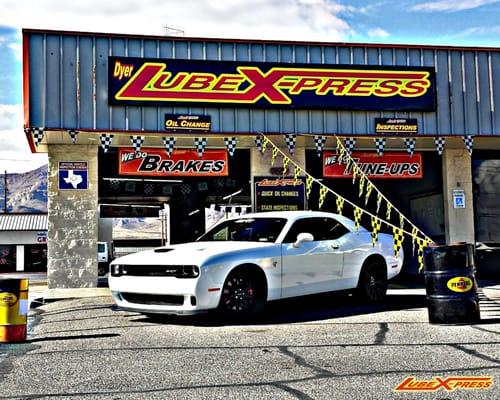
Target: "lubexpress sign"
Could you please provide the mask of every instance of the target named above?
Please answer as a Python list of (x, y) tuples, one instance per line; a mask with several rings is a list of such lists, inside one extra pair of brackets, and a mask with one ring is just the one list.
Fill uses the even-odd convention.
[(363, 110), (412, 110), (435, 111), (435, 73), (433, 67), (406, 67), (382, 66), (258, 63), (245, 62), (149, 59), (122, 57), (109, 57), (109, 104), (151, 104), (195, 104), (203, 105), (261, 107), (342, 109)]

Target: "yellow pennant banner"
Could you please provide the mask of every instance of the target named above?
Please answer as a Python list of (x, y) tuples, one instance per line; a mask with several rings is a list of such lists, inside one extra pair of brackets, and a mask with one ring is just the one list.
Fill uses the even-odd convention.
[(378, 235), (381, 229), (381, 226), (382, 224), (380, 219), (372, 215), (371, 220), (372, 231), (371, 235), (372, 241), (372, 245), (375, 246), (378, 240)]
[(342, 212), (344, 203), (344, 199), (342, 197), (338, 196), (337, 195), (336, 204), (337, 210), (337, 214), (340, 214), (341, 216)]
[(360, 226), (361, 219), (363, 212), (359, 207), (355, 207), (354, 212), (354, 216), (355, 230), (358, 231)]
[(368, 181), (366, 188), (365, 199), (365, 206), (366, 206), (369, 200), (369, 198), (373, 189), (373, 187), (372, 183)]
[(393, 248), (395, 257), (399, 257), (399, 252), (401, 248), (404, 238), (403, 230), (399, 228), (395, 227), (393, 227)]
[(319, 198), (319, 208), (321, 209), (325, 200), (326, 196), (328, 192), (328, 188), (326, 186), (322, 186), (320, 187)]
[(287, 156), (283, 155), (283, 170), (282, 174), (283, 176), (287, 175), (288, 171), (288, 166), (290, 162), (290, 160)]
[(309, 201), (310, 194), (312, 189), (312, 187), (314, 180), (311, 175), (307, 175), (306, 182), (306, 196)]
[(273, 147), (272, 151), (272, 155), (271, 166), (274, 167), (275, 162), (276, 158), (279, 153), (279, 151), (277, 147)]

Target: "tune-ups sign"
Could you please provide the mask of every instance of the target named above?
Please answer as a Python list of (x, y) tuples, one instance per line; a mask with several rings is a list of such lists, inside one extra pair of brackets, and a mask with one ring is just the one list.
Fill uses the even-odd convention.
[[(353, 152), (352, 157), (363, 172), (371, 179), (377, 178), (390, 179), (423, 178), (422, 167), (422, 157), (421, 153), (414, 153), (412, 156), (406, 153), (397, 152), (393, 153), (386, 152), (382, 157), (375, 153), (361, 152)], [(337, 178), (350, 178), (353, 176), (352, 163), (348, 163), (346, 159), (339, 164), (338, 155), (334, 152), (323, 152), (323, 176)]]

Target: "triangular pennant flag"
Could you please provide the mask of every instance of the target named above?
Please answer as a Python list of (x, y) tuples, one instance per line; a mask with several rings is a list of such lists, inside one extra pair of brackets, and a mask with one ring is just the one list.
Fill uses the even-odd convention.
[(411, 235), (412, 237), (412, 254), (415, 254), (415, 246), (417, 238), (418, 231), (416, 227), (413, 227)]
[(366, 206), (369, 200), (370, 195), (373, 189), (373, 185), (369, 180), (367, 183), (365, 197), (365, 206)]
[(394, 226), (393, 229), (393, 244), (394, 256), (397, 257), (399, 256), (399, 252), (401, 248), (404, 238), (403, 230)]
[(391, 216), (392, 206), (390, 203), (387, 203), (386, 218), (387, 221), (390, 221)]
[(102, 148), (105, 153), (108, 151), (110, 146), (111, 146), (113, 138), (113, 136), (114, 135), (105, 133), (100, 135), (100, 143)]
[(35, 145), (38, 146), (41, 142), (43, 140), (44, 134), (44, 129), (42, 128), (32, 128), (32, 133)]
[(269, 144), (269, 139), (266, 137), (265, 136), (262, 142), (262, 146), (261, 151), (263, 153), (265, 153), (267, 146), (268, 142)]
[(262, 149), (263, 137), (261, 135), (259, 135), (255, 137), (255, 143), (260, 153), (261, 151), (262, 153)]
[(371, 231), (372, 244), (373, 248), (375, 246), (378, 240), (378, 234), (381, 229), (381, 226), (382, 224), (380, 219), (374, 216), (372, 216), (371, 219), (372, 233)]
[(328, 192), (328, 188), (326, 186), (322, 185), (320, 186), (319, 199), (319, 208), (321, 209), (324, 203), (326, 196)]
[(438, 136), (440, 137), (435, 137), (434, 140), (436, 148), (436, 149), (439, 155), (442, 155), (445, 145), (446, 138), (444, 137)]
[(293, 155), (294, 151), (296, 142), (297, 135), (295, 134), (287, 134), (283, 137), (285, 138), (285, 142), (291, 155), (292, 153)]
[(134, 135), (129, 137), (133, 146), (136, 152), (140, 152), (142, 145), (144, 142), (144, 136), (136, 136)]
[(354, 185), (354, 183), (357, 177), (358, 172), (358, 168), (356, 164), (352, 164), (352, 169), (353, 181), (352, 181)]
[(380, 156), (382, 156), (383, 155), (386, 143), (386, 138), (375, 138), (374, 140), (377, 154)]
[(327, 138), (326, 136), (316, 135), (314, 137), (314, 141), (317, 153), (317, 156), (320, 157), (323, 150), (323, 148)]
[(279, 151), (277, 147), (273, 147), (272, 152), (272, 157), (271, 162), (273, 168), (275, 163), (276, 158), (279, 153)]
[(199, 158), (203, 157), (204, 152), (207, 144), (207, 138), (202, 137), (200, 138), (195, 138), (194, 141), (197, 153)]
[(365, 181), (365, 175), (361, 175), (359, 182), (359, 196), (360, 198), (363, 193)]
[(336, 200), (337, 211), (338, 212), (336, 213), (341, 215), (342, 213), (344, 202), (344, 198), (338, 196)]
[(471, 135), (464, 135), (463, 138), (462, 138), (467, 150), (471, 156), (473, 149), (474, 137)]
[(77, 139), (78, 131), (74, 130), (68, 130), (68, 133), (70, 137), (73, 144), (76, 144)]
[(302, 173), (302, 169), (298, 166), (295, 166), (294, 169), (294, 182), (296, 186), (298, 183), (298, 179), (301, 173)]
[(354, 212), (355, 232), (359, 231), (361, 219), (363, 212), (359, 207), (355, 207)]
[(416, 140), (415, 138), (405, 138), (404, 140), (406, 147), (408, 153), (412, 156), (414, 152), (415, 148)]
[(171, 157), (173, 151), (175, 146), (176, 141), (175, 137), (163, 137), (163, 143), (168, 157)]
[(376, 214), (378, 214), (380, 209), (382, 199), (382, 195), (378, 192), (377, 193), (376, 211)]
[(341, 163), (347, 160), (343, 159), (345, 158), (346, 151), (344, 147), (341, 147), (340, 151), (338, 153), (338, 160), (337, 160), (339, 165), (343, 164)]
[(424, 258), (423, 254), (424, 246), (426, 245), (426, 241), (424, 239), (418, 238), (416, 239), (417, 243), (417, 258), (419, 267), (418, 272), (422, 272), (424, 268)]
[(312, 176), (308, 175), (307, 174), (306, 183), (306, 196), (308, 200), (312, 189), (312, 185), (314, 180), (313, 180)]
[(238, 141), (236, 137), (231, 137), (229, 138), (224, 138), (224, 143), (227, 149), (228, 153), (231, 157), (233, 157), (236, 147), (236, 145)]
[(404, 215), (402, 214), (400, 214), (400, 222), (399, 226), (402, 230), (404, 229), (405, 219)]
[(288, 171), (288, 165), (290, 161), (290, 160), (287, 156), (283, 155), (283, 169), (282, 174), (283, 176), (287, 175)]
[(352, 153), (355, 147), (356, 143), (356, 138), (350, 137), (345, 139), (344, 140), (344, 144), (346, 151), (348, 155), (352, 155)]

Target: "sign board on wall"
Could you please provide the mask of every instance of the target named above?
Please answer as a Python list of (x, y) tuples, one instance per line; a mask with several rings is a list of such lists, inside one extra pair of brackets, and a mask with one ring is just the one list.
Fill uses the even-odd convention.
[(37, 243), (47, 243), (47, 231), (40, 231), (36, 233), (36, 239)]
[(431, 67), (306, 64), (263, 63), (224, 61), (133, 58), (128, 57), (109, 57), (108, 68), (108, 98), (111, 105), (152, 105), (213, 106), (238, 106), (268, 108), (274, 107), (287, 108), (369, 110), (407, 110), (432, 111), (436, 110), (435, 69)]
[(417, 119), (409, 118), (375, 118), (375, 133), (380, 134), (400, 135), (417, 134), (418, 132), (418, 124)]
[[(387, 152), (381, 157), (377, 153), (371, 152), (353, 152), (352, 157), (365, 174), (371, 179), (381, 178), (386, 179), (394, 179), (423, 178), (422, 167), (423, 169), (421, 153), (414, 153), (412, 156), (407, 153), (399, 152)], [(333, 178), (352, 178), (352, 165), (345, 162), (339, 165), (337, 153), (326, 151), (323, 154), (323, 176)]]
[(161, 177), (170, 176), (202, 176), (206, 177), (223, 176), (228, 176), (228, 156), (226, 150), (206, 150), (200, 158), (195, 150), (175, 150), (169, 158), (165, 150), (157, 148), (144, 148), (137, 152), (131, 148), (120, 148), (118, 154), (119, 160), (119, 175), (153, 176)]
[(211, 117), (208, 115), (194, 115), (172, 114), (165, 114), (165, 119), (164, 126), (165, 130), (177, 132), (178, 131), (192, 131), (211, 132)]
[(466, 208), (465, 197), (465, 190), (463, 189), (454, 189), (452, 190), (453, 204), (453, 208), (457, 209), (458, 208)]
[(59, 161), (59, 170), (58, 175), (59, 181), (58, 188), (61, 190), (86, 190), (88, 187), (88, 161)]
[(304, 180), (300, 178), (296, 180), (287, 178), (286, 179), (270, 177), (266, 178), (258, 177), (254, 178), (255, 186), (255, 212), (272, 211), (296, 211), (305, 209), (305, 187)]

